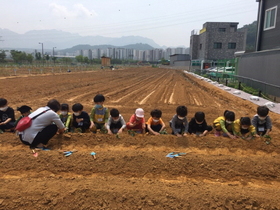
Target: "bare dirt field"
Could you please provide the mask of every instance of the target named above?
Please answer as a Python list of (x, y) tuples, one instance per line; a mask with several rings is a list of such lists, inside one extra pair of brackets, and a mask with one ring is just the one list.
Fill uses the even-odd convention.
[[(239, 139), (232, 140), (224, 137), (216, 137), (211, 133), (205, 137), (188, 136), (179, 138), (171, 135), (152, 136), (148, 135), (131, 136), (124, 132), (119, 139), (114, 136), (97, 133), (70, 134), (71, 138), (57, 135), (49, 143), (50, 151), (40, 151), (37, 159), (32, 155), (28, 147), (24, 146), (13, 133), (0, 134), (0, 209), (68, 209), (219, 209), (223, 210), (240, 209), (254, 209), (259, 210), (280, 209), (280, 150), (279, 133), (280, 123), (279, 114), (269, 112), (273, 122), (272, 142), (268, 145), (261, 138), (250, 141)], [(186, 105), (189, 111), (188, 120), (198, 111), (205, 111), (208, 124), (212, 124), (214, 119), (222, 115), (225, 109), (234, 111), (237, 117), (246, 116), (252, 117), (256, 112), (257, 105), (229, 94), (206, 82), (185, 74), (181, 71), (156, 68), (132, 68), (123, 70), (76, 73), (21, 77), (9, 77), (0, 79), (1, 96), (7, 99), (12, 108), (26, 104), (34, 109), (46, 105), (47, 101), (54, 98), (71, 106), (78, 101), (84, 105), (85, 111), (90, 112), (93, 105), (92, 100), (97, 93), (104, 94), (106, 98), (105, 105), (110, 108), (117, 108), (127, 121), (136, 108), (140, 107), (145, 110), (145, 118), (148, 119), (150, 111), (155, 108), (162, 109), (163, 119), (167, 125), (167, 132), (171, 132), (168, 125), (178, 105)], [(185, 156), (174, 158), (165, 157), (169, 152), (186, 152)], [(59, 150), (72, 150), (73, 148), (79, 151), (65, 158)], [(94, 151), (96, 155), (96, 160), (89, 154)]]

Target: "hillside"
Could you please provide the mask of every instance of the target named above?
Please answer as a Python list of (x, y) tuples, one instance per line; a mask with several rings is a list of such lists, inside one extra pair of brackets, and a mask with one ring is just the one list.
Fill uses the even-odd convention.
[(241, 30), (246, 29), (247, 31), (246, 47), (246, 51), (248, 52), (256, 50), (255, 49), (256, 38), (257, 28), (257, 21), (254, 21), (253, 23), (245, 25), (241, 28), (238, 30)]
[(71, 47), (73, 48), (69, 48), (62, 50), (59, 51), (61, 52), (65, 52), (72, 53), (77, 51), (78, 50), (83, 50), (96, 49), (100, 49), (117, 48), (131, 49), (142, 50), (150, 50), (154, 49), (153, 47), (147, 44), (144, 44), (140, 43), (138, 44), (133, 44), (122, 46), (104, 45), (92, 45), (94, 46), (88, 45), (78, 45)]
[(44, 43), (44, 49), (52, 49), (52, 47), (56, 47), (58, 49), (65, 49), (77, 45), (101, 45), (124, 46), (132, 44), (141, 43), (149, 45), (156, 48), (160, 48), (161, 47), (151, 39), (145, 37), (137, 36), (108, 37), (98, 36), (82, 36), (78, 34), (75, 34), (58, 30), (35, 30), (29, 31), (23, 34), (19, 34), (11, 31), (7, 29), (0, 29), (1, 40), (5, 40), (1, 44), (1, 48), (15, 48), (17, 49), (22, 48), (26, 48), (39, 49), (40, 47), (39, 42)]

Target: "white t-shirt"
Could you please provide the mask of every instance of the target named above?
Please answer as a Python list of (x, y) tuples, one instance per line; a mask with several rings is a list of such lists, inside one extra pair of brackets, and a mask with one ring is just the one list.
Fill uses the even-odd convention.
[(28, 116), (31, 118), (39, 114), (45, 110), (48, 110), (48, 111), (42, 114), (32, 121), (32, 122), (31, 126), (22, 132), (22, 140), (30, 143), (31, 144), (38, 133), (39, 132), (43, 130), (44, 128), (53, 123), (56, 124), (59, 129), (61, 129), (65, 127), (61, 120), (60, 119), (57, 113), (56, 114), (53, 110), (49, 110), (47, 109), (51, 109), (47, 106), (46, 107), (42, 107), (37, 109), (37, 110), (33, 112)]

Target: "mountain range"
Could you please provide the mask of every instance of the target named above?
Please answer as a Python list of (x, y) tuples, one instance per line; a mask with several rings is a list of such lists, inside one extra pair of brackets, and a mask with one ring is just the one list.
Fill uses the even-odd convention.
[(43, 48), (47, 50), (52, 50), (54, 46), (58, 49), (63, 49), (70, 48), (76, 45), (109, 45), (117, 47), (140, 43), (149, 45), (154, 48), (163, 48), (150, 39), (145, 37), (137, 36), (125, 36), (117, 38), (110, 37), (96, 36), (80, 36), (82, 35), (56, 30), (35, 30), (29, 31), (23, 34), (19, 34), (9, 30), (0, 28), (0, 45), (0, 49), (24, 49), (41, 49), (41, 45), (38, 44), (43, 42)]
[(153, 47), (147, 44), (138, 43), (136, 44), (131, 44), (122, 46), (106, 45), (93, 45), (95, 46), (87, 45), (78, 45), (71, 47), (73, 48), (62, 49), (64, 50), (59, 50), (60, 52), (69, 53), (74, 53), (79, 50), (99, 49), (117, 48), (131, 49), (144, 50), (150, 50), (154, 49)]

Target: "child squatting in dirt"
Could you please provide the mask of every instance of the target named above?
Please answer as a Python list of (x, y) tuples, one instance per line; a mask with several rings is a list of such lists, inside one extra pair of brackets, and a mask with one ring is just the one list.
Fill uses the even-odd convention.
[(187, 116), (188, 111), (186, 106), (178, 106), (176, 110), (176, 114), (173, 117), (170, 122), (170, 126), (172, 129), (172, 134), (177, 136), (179, 137), (183, 136), (187, 136), (189, 126), (188, 121), (186, 116)]

